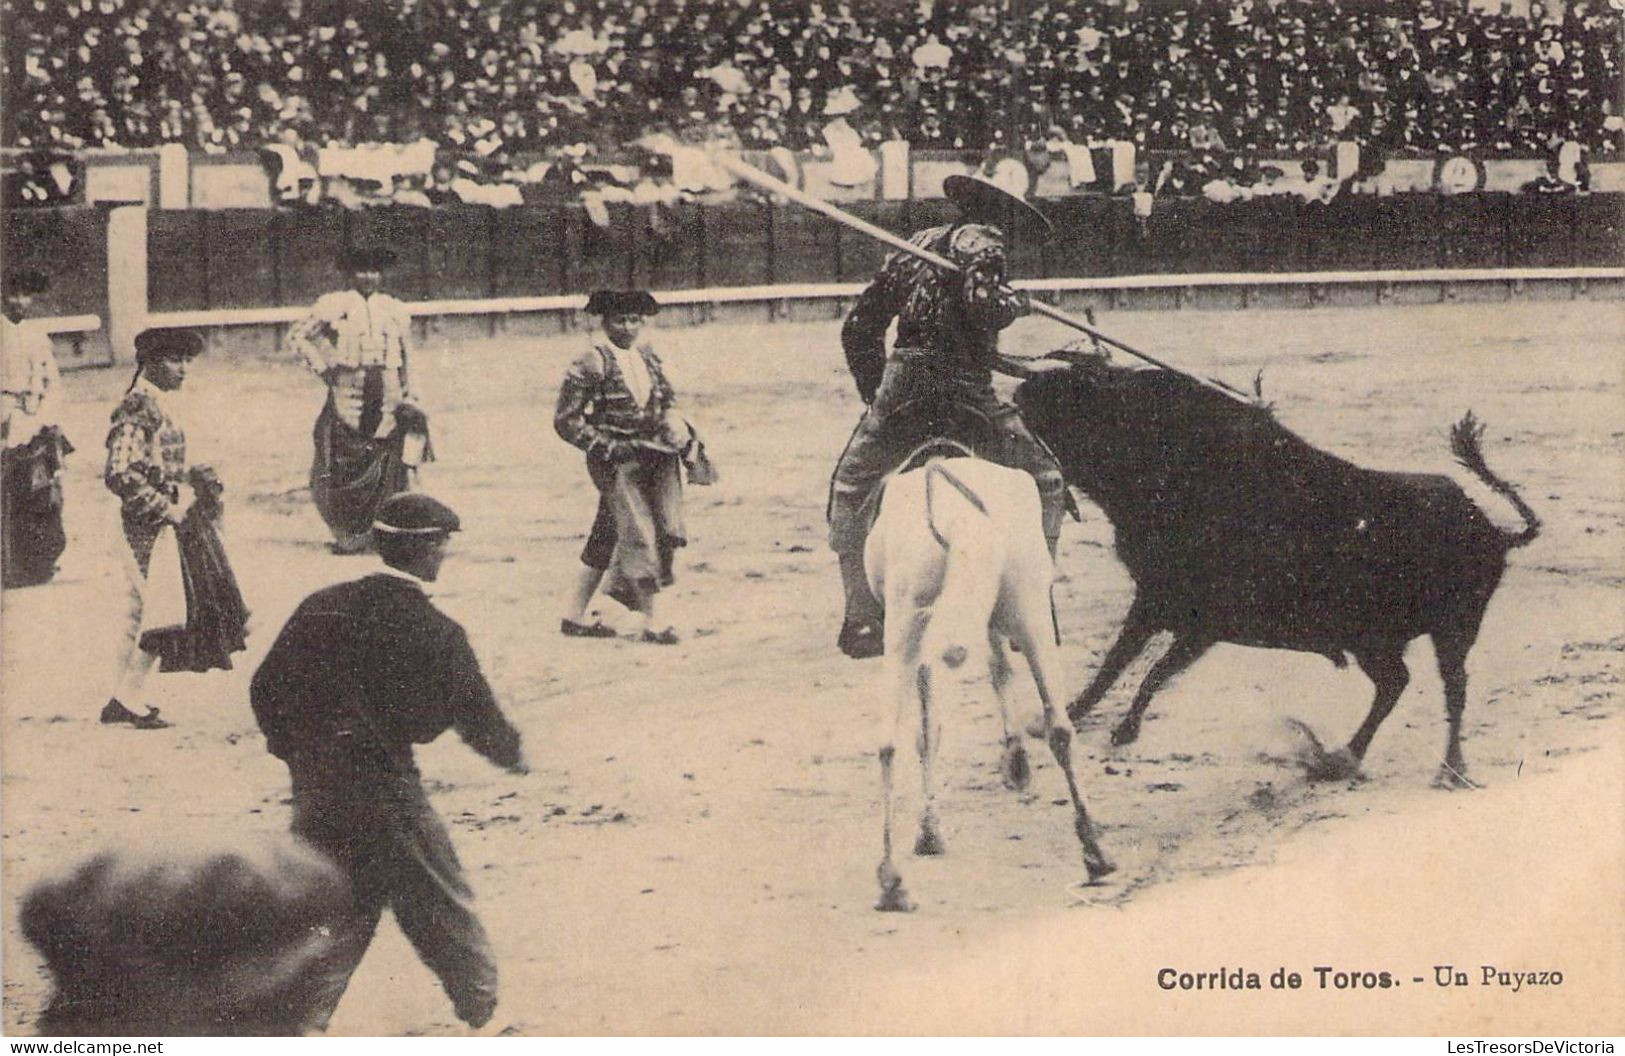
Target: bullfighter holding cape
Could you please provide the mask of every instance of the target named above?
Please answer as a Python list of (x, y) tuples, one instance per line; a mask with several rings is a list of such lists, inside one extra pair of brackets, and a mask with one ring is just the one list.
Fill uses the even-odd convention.
[(61, 471), (63, 457), (72, 450), (56, 419), (60, 374), (52, 351), (50, 333), (30, 318), (36, 297), (49, 289), (49, 279), (40, 271), (8, 269), (0, 279), (0, 434), (0, 560), (0, 578), (7, 589), (49, 582), (67, 542), (63, 526)]
[(569, 607), (561, 622), (561, 634), (585, 638), (615, 637), (617, 632), (598, 621), (588, 622), (587, 607), (601, 585), (605, 593), (640, 615), (640, 641), (663, 645), (677, 644), (679, 638), (672, 626), (660, 627), (655, 602), (660, 590), (674, 583), (673, 554), (687, 543), (682, 500), (682, 469), (686, 467), (689, 483), (710, 485), (717, 477), (694, 427), (676, 411), (677, 397), (658, 356), (647, 341), (638, 341), (645, 318), (658, 312), (659, 306), (647, 291), (598, 290), (590, 296), (584, 311), (601, 316), (602, 337), (571, 365), (560, 388), (554, 423), (560, 438), (585, 452), (589, 474), (601, 497), (581, 560), (583, 565)]
[(120, 500), (121, 523), (127, 547), (128, 609), (119, 682), (101, 714), (101, 722), (152, 731), (170, 726), (152, 706), (143, 714), (128, 706), (141, 703), (146, 679), (152, 670), (200, 672), (232, 668), (231, 654), (244, 650), (249, 616), (220, 537), (223, 487), (212, 468), (189, 462), (186, 434), (179, 418), (176, 394), (185, 383), (189, 362), (205, 350), (200, 335), (186, 329), (148, 329), (134, 338), (138, 372), (111, 418), (104, 483)]
[(383, 272), (395, 262), (394, 254), (386, 249), (352, 249), (341, 255), (338, 265), (352, 280), (349, 288), (321, 296), (307, 317), (293, 327), (288, 340), (328, 387), (328, 398), (315, 424), (311, 488), (313, 501), (335, 538), (331, 548), (338, 553), (359, 553), (370, 547), (370, 528), (383, 501), (411, 486), (416, 466), (435, 458), (428, 444), (427, 420), (408, 389), (408, 363), (412, 342), (409, 314), (400, 300), (381, 292)]

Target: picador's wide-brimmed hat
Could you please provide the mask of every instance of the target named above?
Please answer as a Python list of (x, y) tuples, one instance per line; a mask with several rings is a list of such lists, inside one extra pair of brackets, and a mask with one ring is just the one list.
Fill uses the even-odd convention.
[(407, 492), (393, 495), (381, 505), (372, 526), (374, 532), (392, 536), (430, 537), (461, 531), (460, 518), (450, 507), (428, 495), (416, 492)]
[(143, 363), (157, 359), (190, 359), (202, 354), (205, 349), (203, 338), (194, 330), (179, 328), (158, 328), (143, 331), (134, 338), (134, 346), (137, 363)]
[(392, 250), (382, 247), (351, 247), (340, 254), (337, 264), (341, 271), (352, 274), (362, 272), (380, 272), (393, 267), (397, 259), (396, 255)]
[(621, 291), (617, 290), (597, 290), (590, 295), (584, 310), (590, 314), (603, 315), (634, 314), (639, 315), (653, 315), (658, 313), (660, 309), (658, 304), (649, 292), (642, 290)]
[(1013, 238), (1038, 242), (1047, 241), (1053, 234), (1053, 227), (1043, 213), (1026, 201), (982, 177), (959, 174), (947, 176), (943, 184), (944, 195), (958, 207), (965, 222), (997, 225)]
[(30, 268), (7, 268), (0, 280), (6, 294), (35, 295), (46, 292), (50, 287), (49, 277), (41, 271)]

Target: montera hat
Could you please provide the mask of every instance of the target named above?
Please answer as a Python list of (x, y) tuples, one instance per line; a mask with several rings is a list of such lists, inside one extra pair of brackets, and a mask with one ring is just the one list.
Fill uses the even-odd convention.
[(49, 276), (34, 268), (6, 269), (3, 278), (4, 291), (9, 294), (34, 295), (46, 292), (50, 286)]
[(341, 253), (336, 264), (341, 271), (348, 273), (375, 271), (379, 272), (393, 267), (397, 259), (394, 251), (381, 247), (352, 247)]
[(204, 352), (204, 342), (201, 336), (193, 330), (180, 328), (159, 328), (142, 331), (134, 339), (135, 356), (138, 363), (144, 363), (156, 359), (190, 359)]
[(589, 314), (604, 315), (630, 314), (643, 315), (653, 315), (659, 312), (659, 305), (649, 292), (641, 290), (622, 291), (601, 289), (594, 292), (589, 296), (585, 309)]
[(383, 503), (372, 525), (373, 532), (394, 536), (416, 536), (421, 537), (443, 535), (461, 530), (460, 519), (450, 507), (426, 494), (411, 492), (404, 492), (392, 496)]
[(1011, 236), (1039, 242), (1047, 241), (1053, 234), (1053, 227), (1048, 219), (1033, 205), (982, 177), (954, 173), (943, 180), (944, 195), (959, 208), (964, 221), (998, 226)]

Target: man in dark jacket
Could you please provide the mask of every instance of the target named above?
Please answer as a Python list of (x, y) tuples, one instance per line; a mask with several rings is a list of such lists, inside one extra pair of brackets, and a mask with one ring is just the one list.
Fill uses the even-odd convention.
[(450, 533), (461, 529), (454, 511), (426, 495), (406, 492), (384, 502), (372, 531), (386, 569), (317, 592), (305, 600), (290, 618), (251, 682), (251, 703), (269, 750), (288, 764), (292, 784), (293, 832), (330, 856), (349, 876), (356, 904), (322, 970), (330, 992), (325, 1012), (330, 1016), (367, 948), (385, 905), (452, 998), (458, 1017), (476, 1028), (489, 1021), (497, 1001), (497, 975), (485, 931), (473, 911), (472, 896), (447, 832), (422, 789), (412, 749), (453, 728), (477, 752), (513, 773), (526, 774), (518, 732), (502, 714), (461, 626), (432, 606), (421, 584), (436, 581)]

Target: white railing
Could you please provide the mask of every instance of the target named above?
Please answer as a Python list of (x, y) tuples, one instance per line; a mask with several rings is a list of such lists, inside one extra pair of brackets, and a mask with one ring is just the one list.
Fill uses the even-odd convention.
[[(1381, 271), (1200, 273), (1038, 279), (1016, 281), (1016, 288), (1042, 293), (1230, 287), (1366, 285), (1398, 285), (1422, 283), (1625, 281), (1625, 268), (1569, 267), (1555, 268), (1394, 270)], [(810, 283), (802, 284), (715, 287), (657, 292), (658, 301), (666, 305), (814, 300), (855, 297), (865, 288), (863, 283)], [(584, 305), (584, 294), (406, 302), (407, 311), (414, 316), (497, 315), (579, 311)], [(286, 325), (304, 317), (306, 305), (149, 313), (147, 326), (208, 328), (212, 327)], [(90, 315), (48, 319), (47, 325), (54, 333), (93, 330), (102, 325), (98, 316)]]

